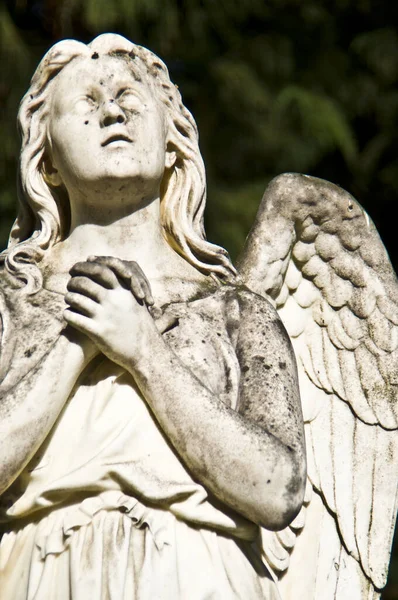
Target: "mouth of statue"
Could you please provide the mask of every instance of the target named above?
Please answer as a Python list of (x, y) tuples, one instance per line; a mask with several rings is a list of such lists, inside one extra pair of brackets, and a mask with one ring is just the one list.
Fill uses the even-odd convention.
[(132, 141), (129, 137), (123, 134), (114, 134), (105, 140), (100, 146), (105, 147), (111, 144), (117, 143), (120, 142), (131, 143)]

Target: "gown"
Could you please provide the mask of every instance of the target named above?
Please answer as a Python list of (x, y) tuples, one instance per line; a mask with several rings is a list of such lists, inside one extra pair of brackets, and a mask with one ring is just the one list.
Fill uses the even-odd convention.
[[(8, 600), (280, 600), (276, 584), (261, 554), (259, 527), (213, 498), (201, 484), (193, 478), (165, 436), (129, 373), (100, 354), (85, 368), (49, 435), (29, 464), (0, 499), (0, 527), (4, 532), (0, 546), (0, 599)], [(172, 325), (163, 335), (174, 351), (199, 379), (232, 408), (236, 407), (240, 372), (230, 320), (237, 319), (236, 288), (226, 286), (196, 300), (170, 305), (164, 309), (170, 314)], [(9, 387), (17, 377), (12, 370), (13, 359), (22, 364), (25, 356), (31, 359), (32, 322), (43, 332), (43, 341), (36, 362), (62, 329), (58, 296), (43, 289), (36, 296), (20, 298), (3, 285), (1, 311), (3, 330), (1, 370)], [(7, 348), (7, 331), (9, 340), (17, 335), (21, 343), (10, 352)], [(22, 309), (24, 318), (14, 318)], [(24, 366), (28, 373), (33, 362)]]

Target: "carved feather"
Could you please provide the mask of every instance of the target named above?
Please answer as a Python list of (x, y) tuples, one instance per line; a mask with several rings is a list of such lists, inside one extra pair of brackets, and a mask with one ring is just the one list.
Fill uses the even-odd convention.
[[(267, 188), (238, 265), (239, 271), (246, 284), (256, 292), (272, 298), (292, 340), (297, 359), (307, 440), (308, 474), (318, 498), (307, 510), (308, 521), (299, 537), (295, 538), (293, 528), (273, 535), (291, 558), (291, 567), (287, 568), (287, 557), (276, 571), (287, 571), (282, 579), (286, 600), (294, 597), (292, 582), (304, 575), (294, 548), (306, 537), (307, 547), (312, 536), (321, 536), (322, 522), (328, 529), (331, 542), (328, 548), (320, 538), (312, 558), (313, 564), (309, 571), (314, 580), (308, 600), (350, 598), (355, 580), (362, 597), (377, 598), (385, 584), (395, 521), (398, 472), (398, 283), (387, 254), (372, 222), (357, 202), (344, 190), (325, 181), (301, 175), (287, 174), (274, 179)], [(336, 571), (333, 576), (324, 574), (333, 559)], [(323, 577), (327, 579), (321, 593)]]

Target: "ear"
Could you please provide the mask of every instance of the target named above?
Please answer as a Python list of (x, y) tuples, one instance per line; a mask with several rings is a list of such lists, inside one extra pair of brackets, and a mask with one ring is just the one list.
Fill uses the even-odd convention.
[(171, 151), (167, 149), (166, 150), (166, 156), (165, 163), (165, 167), (169, 169), (169, 168), (173, 167), (176, 162), (177, 158), (177, 155), (175, 151)]
[(47, 184), (53, 187), (57, 187), (62, 184), (62, 180), (57, 169), (53, 165), (50, 159), (48, 157), (43, 160), (42, 166), (42, 174), (44, 179)]

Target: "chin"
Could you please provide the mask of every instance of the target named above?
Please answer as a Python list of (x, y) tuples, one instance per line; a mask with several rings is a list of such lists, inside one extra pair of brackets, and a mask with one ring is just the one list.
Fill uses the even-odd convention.
[(149, 197), (159, 197), (160, 191), (160, 185), (162, 177), (156, 176), (150, 176), (146, 174), (126, 172), (118, 173), (113, 172), (96, 179), (95, 192), (102, 195), (108, 193), (114, 196), (123, 193), (128, 194), (141, 195), (143, 199)]

